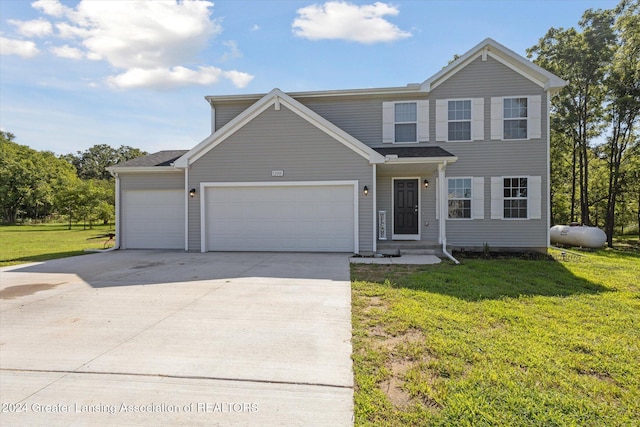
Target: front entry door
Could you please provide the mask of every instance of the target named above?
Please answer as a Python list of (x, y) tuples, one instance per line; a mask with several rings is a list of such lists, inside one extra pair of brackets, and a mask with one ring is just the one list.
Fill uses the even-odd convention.
[(394, 184), (394, 234), (399, 235), (418, 235), (418, 230), (419, 201), (418, 196), (419, 187), (417, 179), (395, 179)]

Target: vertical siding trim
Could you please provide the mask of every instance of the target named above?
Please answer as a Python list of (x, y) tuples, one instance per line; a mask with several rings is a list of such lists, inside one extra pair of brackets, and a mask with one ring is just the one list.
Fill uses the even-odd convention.
[(435, 123), (436, 131), (436, 141), (447, 141), (448, 137), (447, 126), (448, 121), (447, 108), (447, 100), (442, 100), (438, 99), (440, 100), (436, 100), (436, 125)]
[(472, 106), (472, 111), (471, 118), (472, 116), (471, 131), (471, 140), (484, 140), (484, 98), (474, 98), (471, 100)]
[(436, 211), (435, 218), (438, 219), (440, 218), (440, 211), (439, 207), (440, 203), (440, 199), (439, 195), (440, 191), (439, 178), (436, 178), (436, 184), (435, 182), (436, 188), (436, 195), (435, 193), (436, 200), (435, 205)]
[(383, 102), (382, 114), (383, 138), (382, 143), (394, 143), (394, 102)]
[(189, 195), (189, 166), (185, 170), (184, 192), (185, 202), (185, 225), (184, 223), (185, 229), (185, 251), (189, 250), (188, 242), (189, 226)]
[(472, 207), (471, 218), (474, 219), (484, 219), (484, 177), (472, 177), (472, 196), (471, 209)]
[(418, 100), (417, 103), (417, 126), (418, 142), (429, 142), (429, 100)]
[(377, 165), (373, 163), (372, 168), (372, 190), (373, 194), (372, 207), (371, 215), (372, 213), (372, 221), (373, 225), (372, 230), (372, 249), (373, 253), (377, 253), (377, 220), (376, 216), (377, 200)]
[(528, 139), (537, 139), (541, 138), (541, 98), (540, 94), (535, 96), (528, 96), (528, 107), (527, 109), (528, 113)]
[(491, 97), (491, 140), (501, 140), (503, 136), (503, 97)]
[(503, 177), (491, 177), (491, 219), (498, 219), (502, 220), (504, 215), (503, 192)]

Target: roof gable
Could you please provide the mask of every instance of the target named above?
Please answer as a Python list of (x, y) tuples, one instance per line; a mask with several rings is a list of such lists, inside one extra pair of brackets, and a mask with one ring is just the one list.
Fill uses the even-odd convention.
[(368, 160), (371, 163), (384, 163), (384, 157), (380, 154), (335, 125), (280, 90), (276, 88), (264, 96), (243, 112), (182, 156), (175, 163), (175, 167), (186, 168), (215, 147), (220, 144), (260, 114), (269, 108), (279, 109), (283, 105), (308, 122)]
[(554, 91), (560, 89), (569, 83), (535, 64), (490, 38), (487, 38), (425, 81), (421, 85), (421, 90), (429, 92), (438, 86), (479, 57), (485, 60), (489, 56), (521, 75), (535, 83), (546, 90)]

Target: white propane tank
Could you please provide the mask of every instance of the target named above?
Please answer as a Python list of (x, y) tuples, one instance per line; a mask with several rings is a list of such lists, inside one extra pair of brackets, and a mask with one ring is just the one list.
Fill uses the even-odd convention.
[(607, 238), (605, 232), (597, 227), (579, 226), (556, 225), (550, 228), (550, 237), (551, 243), (582, 247), (587, 248), (601, 248), (606, 242)]

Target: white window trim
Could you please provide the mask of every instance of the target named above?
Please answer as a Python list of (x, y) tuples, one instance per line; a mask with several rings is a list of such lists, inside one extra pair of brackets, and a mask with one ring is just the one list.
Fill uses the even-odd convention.
[[(473, 141), (473, 120), (474, 116), (473, 111), (473, 100), (470, 98), (465, 98), (463, 99), (450, 99), (446, 100), (446, 108), (447, 120), (446, 118), (447, 126), (447, 137), (446, 142), (469, 142)], [(470, 105), (470, 118), (462, 120), (452, 120), (448, 119), (449, 108), (449, 103), (457, 101), (469, 101)], [(469, 122), (470, 128), (470, 138), (462, 140), (463, 139), (451, 140), (449, 139), (449, 135), (448, 124), (451, 123), (463, 123), (465, 122)]]
[[(436, 100), (436, 140), (448, 142), (470, 142), (484, 140), (484, 98), (453, 98), (449, 99), (444, 99)], [(467, 120), (448, 120), (448, 105), (450, 101), (471, 101), (471, 118)], [(470, 139), (466, 140), (449, 140), (448, 124), (451, 122), (470, 122)]]
[[(422, 142), (429, 142), (429, 100), (405, 100), (401, 101), (383, 102), (383, 143), (402, 144), (416, 144)], [(416, 103), (416, 121), (408, 122), (395, 122), (395, 104)], [(400, 142), (395, 142), (395, 124), (409, 124), (416, 123), (416, 141)]]
[[(541, 128), (541, 95), (511, 95), (510, 96), (496, 97), (491, 97), (491, 139), (505, 141), (528, 141), (534, 139), (542, 139)], [(504, 138), (504, 120), (517, 120), (515, 119), (504, 119), (504, 99), (516, 99), (518, 98), (527, 98), (527, 138), (508, 139)]]
[[(503, 214), (503, 219), (511, 221), (516, 220), (530, 220), (530, 186), (531, 188), (530, 181), (531, 176), (523, 175), (510, 175), (501, 177), (502, 183), (502, 200), (503, 212), (504, 212), (504, 200), (527, 200), (527, 214), (526, 218), (510, 218), (504, 217), (504, 213)], [(527, 197), (512, 197), (504, 198), (504, 179), (515, 179), (527, 178)]]
[[(526, 96), (518, 96), (514, 97), (503, 97), (502, 100), (503, 110), (502, 108), (503, 115), (502, 122), (503, 136), (503, 140), (529, 140), (530, 130), (530, 123), (529, 119), (530, 113), (530, 97)], [(504, 117), (504, 101), (508, 99), (514, 100), (517, 99), (526, 99), (526, 107), (527, 115), (526, 117), (508, 118)], [(506, 121), (515, 121), (518, 120), (526, 120), (527, 124), (526, 133), (526, 138), (510, 138), (508, 139), (504, 138), (504, 126)]]
[[(463, 221), (484, 219), (484, 177), (462, 176), (453, 176), (451, 177), (446, 177), (447, 198), (446, 196), (447, 204), (447, 220), (455, 220), (453, 221), (463, 220)], [(470, 208), (471, 210), (471, 214), (470, 218), (450, 218), (448, 212), (448, 185), (449, 179), (471, 179), (471, 196), (469, 199), (471, 202)], [(436, 183), (436, 202), (438, 202), (438, 186)], [(438, 211), (436, 211), (436, 219), (439, 219)], [(465, 199), (454, 199), (457, 200), (467, 200)]]
[[(466, 221), (473, 220), (474, 195), (473, 188), (473, 177), (469, 176), (457, 177), (459, 176), (453, 176), (449, 177), (446, 177), (446, 182), (447, 194), (446, 201), (447, 199), (447, 220), (460, 221)], [(470, 186), (471, 194), (469, 198), (463, 198), (449, 199), (449, 181), (453, 179), (470, 179)], [(470, 218), (454, 218), (450, 217), (449, 206), (448, 202), (451, 200), (470, 200)]]
[[(503, 176), (491, 177), (491, 219), (495, 219), (512, 221), (533, 220), (538, 220), (542, 219), (542, 177), (538, 175), (507, 175)], [(504, 178), (527, 178), (527, 218), (504, 218)]]

